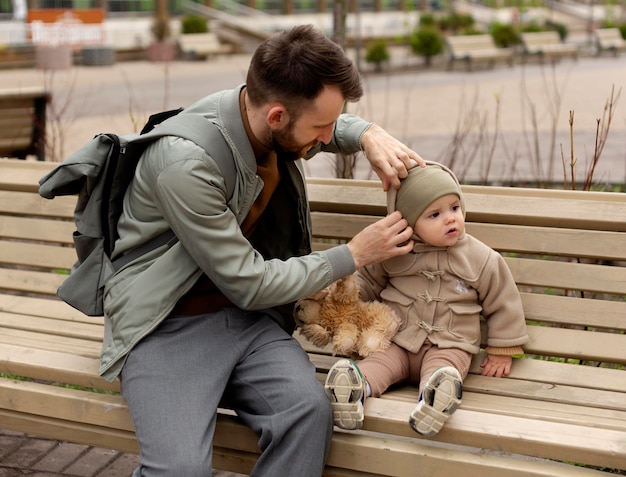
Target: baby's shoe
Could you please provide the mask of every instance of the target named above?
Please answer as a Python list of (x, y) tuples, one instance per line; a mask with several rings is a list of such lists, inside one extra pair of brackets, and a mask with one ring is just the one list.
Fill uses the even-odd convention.
[(331, 402), (333, 413), (333, 421), (336, 426), (345, 429), (358, 429), (362, 427), (364, 417), (365, 381), (356, 363), (347, 359), (343, 359), (336, 362), (331, 368), (327, 376), (325, 384), (325, 391)]
[(453, 414), (460, 405), (462, 396), (462, 379), (457, 369), (450, 366), (445, 366), (437, 369), (432, 373), (423, 389), (419, 402), (411, 414), (409, 421), (412, 428), (420, 434), (429, 437), (436, 435), (441, 429), (449, 416)]

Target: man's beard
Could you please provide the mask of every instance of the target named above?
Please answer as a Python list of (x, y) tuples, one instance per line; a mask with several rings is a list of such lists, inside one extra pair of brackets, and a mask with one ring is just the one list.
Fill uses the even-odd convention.
[(291, 126), (289, 126), (283, 130), (273, 132), (270, 139), (270, 145), (280, 159), (287, 162), (292, 162), (301, 158), (313, 145), (305, 149), (305, 146), (296, 143), (293, 138), (293, 130)]

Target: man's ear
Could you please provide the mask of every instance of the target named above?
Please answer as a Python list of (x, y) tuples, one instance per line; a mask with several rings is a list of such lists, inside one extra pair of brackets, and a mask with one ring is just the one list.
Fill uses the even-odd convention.
[(286, 126), (289, 122), (289, 115), (286, 109), (283, 105), (279, 103), (275, 103), (268, 111), (266, 116), (268, 125), (270, 129), (275, 130), (280, 129)]

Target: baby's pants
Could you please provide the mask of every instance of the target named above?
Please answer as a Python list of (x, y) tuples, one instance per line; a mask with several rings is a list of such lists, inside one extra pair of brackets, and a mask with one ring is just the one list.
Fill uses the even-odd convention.
[(441, 349), (427, 340), (417, 353), (412, 353), (393, 343), (385, 351), (377, 352), (358, 362), (358, 366), (371, 387), (371, 396), (378, 397), (386, 391), (388, 387), (396, 383), (405, 382), (419, 384), (421, 394), (423, 385), (430, 376), (434, 370), (442, 366), (451, 366), (457, 369), (463, 379), (467, 376), (472, 357), (471, 353), (458, 349)]

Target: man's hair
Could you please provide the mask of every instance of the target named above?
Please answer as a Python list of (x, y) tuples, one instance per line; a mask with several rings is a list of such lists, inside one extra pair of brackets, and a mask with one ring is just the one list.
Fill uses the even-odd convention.
[(325, 87), (332, 86), (338, 87), (346, 101), (357, 102), (363, 94), (363, 89), (360, 74), (351, 60), (344, 54), (343, 50), (312, 25), (301, 25), (275, 35), (262, 43), (253, 54), (246, 80), (248, 96), (252, 103), (258, 106), (273, 101), (278, 101), (286, 107), (290, 115), (298, 117), (307, 105), (319, 95)]

